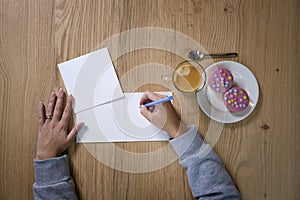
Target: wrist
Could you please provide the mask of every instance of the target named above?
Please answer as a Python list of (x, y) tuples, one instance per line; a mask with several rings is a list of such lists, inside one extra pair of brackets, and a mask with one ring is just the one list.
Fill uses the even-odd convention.
[(180, 123), (179, 125), (172, 128), (168, 131), (167, 131), (170, 137), (174, 138), (172, 139), (177, 138), (181, 136), (187, 132), (188, 130), (187, 126), (181, 122)]
[(57, 156), (55, 154), (51, 153), (47, 153), (37, 152), (35, 158), (37, 160), (44, 160), (52, 158), (55, 158)]

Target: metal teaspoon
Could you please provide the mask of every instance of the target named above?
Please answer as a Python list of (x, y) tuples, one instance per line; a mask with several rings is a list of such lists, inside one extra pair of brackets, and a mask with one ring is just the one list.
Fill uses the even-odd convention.
[(190, 50), (188, 57), (193, 60), (200, 60), (204, 58), (205, 57), (234, 57), (238, 56), (238, 53), (232, 53), (216, 54), (203, 54), (202, 52), (195, 50), (191, 51)]

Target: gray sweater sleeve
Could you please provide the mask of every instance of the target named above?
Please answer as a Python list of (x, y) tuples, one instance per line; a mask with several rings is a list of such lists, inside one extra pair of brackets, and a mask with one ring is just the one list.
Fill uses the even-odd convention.
[(181, 136), (177, 138), (169, 141), (179, 157), (179, 161), (182, 166), (186, 171), (193, 196), (202, 200), (215, 199), (228, 199), (232, 200), (236, 199), (240, 199), (240, 195), (230, 176), (224, 167), (222, 162), (219, 158), (213, 151), (210, 145), (204, 143), (200, 135), (196, 130), (195, 126), (190, 126), (188, 132)]
[(36, 181), (33, 185), (33, 192), (35, 200), (48, 200), (68, 199), (77, 199), (74, 182), (70, 174), (69, 165), (69, 158), (67, 154), (63, 156), (49, 159), (45, 160), (34, 160), (35, 173), (36, 177)]

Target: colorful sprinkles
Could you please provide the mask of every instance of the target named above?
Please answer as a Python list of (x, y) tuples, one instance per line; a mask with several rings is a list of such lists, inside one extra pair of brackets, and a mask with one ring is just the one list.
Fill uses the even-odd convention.
[(249, 98), (247, 92), (241, 88), (237, 87), (235, 87), (230, 89), (224, 93), (224, 103), (227, 108), (232, 112), (239, 112), (245, 110), (249, 103)]
[(216, 92), (220, 92), (222, 93), (226, 91), (232, 87), (233, 82), (233, 78), (232, 73), (228, 70), (224, 68), (218, 68), (212, 72), (208, 80), (208, 84), (211, 88), (213, 90)]

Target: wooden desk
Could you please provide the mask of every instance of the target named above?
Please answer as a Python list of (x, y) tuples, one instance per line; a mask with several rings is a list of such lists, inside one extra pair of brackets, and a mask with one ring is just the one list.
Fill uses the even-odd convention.
[[(223, 0), (201, 1), (196, 0), (108, 1), (41, 1), (37, 0), (27, 1), (1, 0), (0, 5), (0, 19), (1, 23), (0, 34), (0, 129), (0, 199), (32, 199), (32, 185), (34, 181), (33, 159), (35, 154), (35, 147), (37, 128), (37, 105), (40, 100), (46, 102), (51, 91), (57, 91), (63, 84), (56, 64), (94, 50), (101, 42), (115, 34), (140, 27), (161, 27), (175, 30), (184, 33), (198, 42), (209, 52), (239, 52), (239, 57), (233, 60), (243, 63), (250, 68), (255, 75), (260, 85), (260, 96), (258, 106), (248, 119), (238, 123), (226, 125), (214, 149), (221, 157), (237, 185), (244, 199), (300, 199), (299, 188), (300, 184), (299, 163), (300, 150), (299, 145), (300, 115), (298, 106), (300, 69), (299, 48), (299, 1), (259, 0), (245, 1)], [(70, 149), (71, 159), (71, 167), (80, 199), (192, 199), (188, 183), (184, 171), (179, 165), (177, 161), (162, 169), (147, 173), (128, 173), (111, 169), (95, 159), (83, 145), (74, 144)], [(122, 77), (137, 65), (148, 63), (160, 63), (175, 67), (181, 58), (169, 52), (157, 50), (144, 49), (128, 53), (114, 61), (118, 76)], [(150, 152), (162, 147), (165, 143), (119, 143), (119, 147), (132, 152)], [(205, 136), (210, 120), (200, 110), (199, 129)], [(156, 91), (168, 89), (160, 85), (148, 84), (134, 89), (138, 91), (149, 89)], [(130, 92), (138, 78), (146, 78), (150, 75), (146, 73), (131, 82), (133, 85), (124, 87), (124, 91)], [(175, 102), (177, 109), (181, 105)]]

